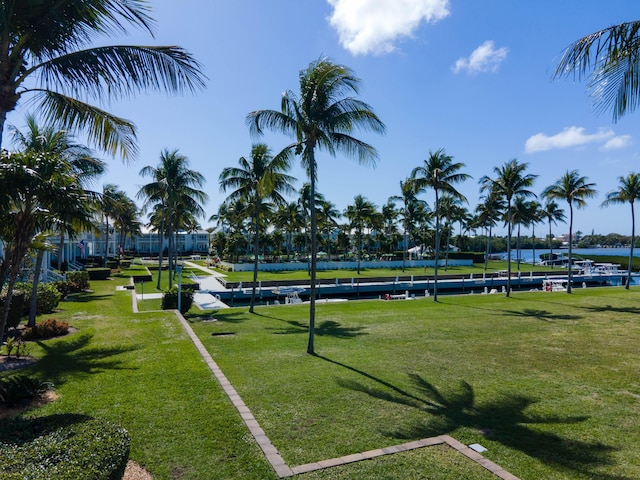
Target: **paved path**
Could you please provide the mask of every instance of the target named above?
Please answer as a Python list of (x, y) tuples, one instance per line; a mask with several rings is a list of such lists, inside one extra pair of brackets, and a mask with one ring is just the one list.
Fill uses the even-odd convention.
[[(364, 452), (360, 452), (338, 458), (328, 459), (293, 467), (288, 466), (240, 396), (213, 359), (191, 327), (178, 310), (174, 310), (175, 315), (209, 368), (216, 378), (232, 403), (279, 478), (286, 478), (300, 474), (366, 460), (382, 456), (440, 444), (446, 444), (485, 468), (498, 477), (504, 480), (519, 480), (518, 478), (462, 443), (447, 435), (428, 438)], [(137, 298), (133, 290), (132, 299), (132, 306), (134, 313), (138, 313)]]

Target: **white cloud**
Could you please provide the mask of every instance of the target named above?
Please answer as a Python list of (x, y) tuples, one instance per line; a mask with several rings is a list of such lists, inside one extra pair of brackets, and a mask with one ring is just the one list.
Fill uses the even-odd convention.
[(329, 19), (331, 26), (338, 32), (340, 44), (354, 55), (365, 54), (381, 54), (395, 51), (395, 44), (401, 37), (411, 37), (422, 22), (434, 23), (445, 18), (449, 15), (449, 0), (327, 0), (334, 10)]
[(474, 50), (468, 58), (463, 57), (458, 59), (452, 69), (454, 73), (458, 73), (462, 71), (467, 71), (468, 73), (491, 72), (495, 72), (503, 60), (507, 58), (508, 48), (504, 47), (496, 49), (493, 41), (488, 40)]
[(617, 136), (613, 130), (606, 128), (599, 129), (596, 133), (589, 134), (585, 132), (585, 128), (581, 127), (572, 126), (564, 129), (559, 133), (551, 136), (541, 133), (536, 134), (527, 139), (525, 146), (525, 153), (532, 153), (557, 149), (568, 148), (593, 144), (598, 145), (603, 149), (611, 150), (626, 147), (630, 142), (632, 138), (628, 135), (621, 135)]

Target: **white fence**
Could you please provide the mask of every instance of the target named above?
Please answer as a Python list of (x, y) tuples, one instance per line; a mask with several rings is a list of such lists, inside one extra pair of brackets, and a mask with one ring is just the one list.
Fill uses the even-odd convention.
[[(306, 270), (309, 268), (309, 264), (305, 262), (283, 262), (281, 263), (259, 263), (258, 266), (259, 271), (275, 271)], [(317, 261), (317, 270), (353, 270), (358, 268), (358, 262), (354, 261), (343, 261), (339, 262), (331, 261)], [(363, 261), (359, 264), (361, 269), (402, 268), (403, 261)], [(226, 262), (220, 262), (225, 266), (235, 272), (246, 271), (253, 271), (254, 263), (248, 263), (234, 264)], [(404, 263), (406, 268), (417, 267), (425, 268), (432, 267), (436, 264), (434, 260), (409, 260)], [(472, 266), (474, 262), (470, 259), (450, 259), (447, 266)], [(439, 266), (444, 266), (446, 260), (442, 259), (439, 262)]]

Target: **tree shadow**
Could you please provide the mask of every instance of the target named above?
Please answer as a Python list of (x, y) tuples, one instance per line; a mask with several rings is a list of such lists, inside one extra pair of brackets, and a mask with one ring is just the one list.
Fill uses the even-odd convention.
[(110, 294), (96, 294), (93, 292), (82, 292), (78, 293), (70, 294), (63, 299), (61, 303), (62, 305), (66, 302), (85, 303), (91, 301), (107, 299), (110, 299), (114, 296)]
[(234, 312), (223, 312), (220, 310), (215, 311), (208, 311), (196, 314), (189, 314), (184, 318), (191, 323), (195, 323), (204, 322), (213, 318), (214, 318), (221, 323), (238, 324), (247, 321), (246, 312), (232, 311)]
[(107, 348), (103, 347), (95, 348), (91, 346), (92, 334), (78, 334), (67, 340), (50, 343), (41, 341), (37, 342), (45, 353), (31, 369), (35, 373), (57, 385), (64, 383), (65, 379), (71, 375), (89, 375), (109, 370), (133, 370), (133, 367), (125, 367), (123, 362), (113, 357), (129, 352), (137, 350), (141, 347), (134, 345), (120, 345), (116, 347)]
[(604, 306), (580, 306), (580, 308), (593, 312), (599, 313), (604, 312), (621, 313), (636, 314), (640, 314), (640, 307), (631, 307), (633, 306), (625, 307), (617, 307), (610, 305), (606, 305)]
[(394, 430), (382, 431), (386, 435), (395, 438), (415, 440), (449, 433), (461, 427), (473, 428), (481, 432), (484, 436), (557, 468), (574, 472), (590, 477), (597, 473), (597, 478), (613, 480), (631, 480), (624, 476), (604, 474), (592, 470), (598, 467), (615, 464), (612, 455), (617, 449), (601, 443), (569, 439), (538, 429), (535, 425), (550, 424), (574, 424), (588, 420), (586, 416), (536, 415), (529, 414), (525, 411), (537, 401), (521, 395), (505, 395), (485, 403), (477, 402), (472, 386), (463, 380), (458, 388), (443, 392), (417, 374), (408, 374), (416, 393), (408, 393), (392, 386), (392, 391), (367, 386), (355, 381), (338, 380), (338, 384), (345, 388), (364, 393), (374, 398), (414, 408), (426, 414), (424, 419)]
[(548, 322), (566, 320), (580, 320), (584, 316), (568, 314), (556, 314), (552, 313), (547, 310), (526, 308), (520, 311), (518, 310), (507, 310), (503, 311), (502, 315), (509, 316), (527, 318), (534, 318), (534, 319)]
[[(316, 336), (327, 336), (344, 339), (349, 339), (368, 334), (364, 331), (365, 327), (358, 326), (354, 327), (347, 327), (342, 325), (338, 322), (332, 320), (328, 320), (317, 323), (314, 330)], [(272, 329), (274, 334), (279, 335), (300, 334), (309, 332), (309, 325), (302, 322), (291, 320), (281, 320), (290, 326), (289, 327), (278, 329)]]

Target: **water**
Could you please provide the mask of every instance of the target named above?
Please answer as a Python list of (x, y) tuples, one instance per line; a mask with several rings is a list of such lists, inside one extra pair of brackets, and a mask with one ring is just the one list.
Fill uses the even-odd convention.
[[(587, 258), (591, 255), (600, 255), (623, 256), (628, 258), (630, 252), (630, 248), (572, 248), (572, 254), (576, 256)], [(531, 263), (533, 260), (533, 250), (529, 249), (522, 249), (520, 252), (520, 256), (521, 260), (527, 263)], [(545, 254), (550, 252), (550, 249), (535, 249), (535, 262), (540, 262), (540, 254)], [(553, 249), (553, 254), (568, 256), (568, 249)], [(634, 248), (634, 257), (640, 257), (640, 248)], [(516, 259), (517, 255), (515, 247), (512, 251), (512, 259)], [(502, 252), (503, 257), (506, 261), (507, 252)]]

